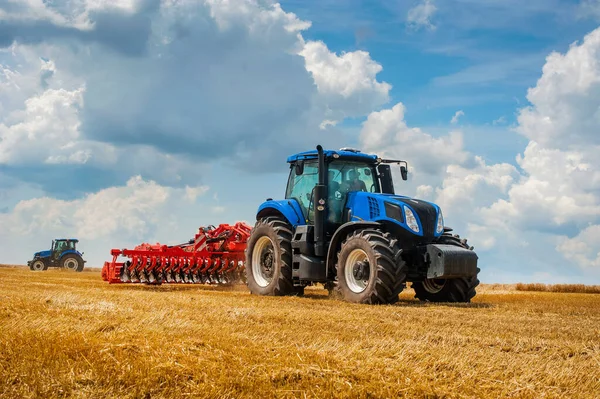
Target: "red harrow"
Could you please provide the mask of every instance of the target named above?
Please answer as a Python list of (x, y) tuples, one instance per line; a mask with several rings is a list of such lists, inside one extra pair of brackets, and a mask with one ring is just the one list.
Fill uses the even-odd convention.
[[(174, 283), (217, 284), (232, 284), (238, 282), (245, 282), (244, 264), (246, 244), (252, 228), (243, 222), (239, 222), (234, 225), (222, 224), (217, 227), (213, 226), (201, 227), (193, 240), (186, 243), (172, 246), (144, 243), (132, 249), (112, 249), (110, 254), (114, 257), (111, 262), (105, 262), (102, 271), (102, 278), (111, 284), (118, 283), (144, 283), (151, 284)], [(116, 262), (120, 255), (129, 259), (123, 262)]]

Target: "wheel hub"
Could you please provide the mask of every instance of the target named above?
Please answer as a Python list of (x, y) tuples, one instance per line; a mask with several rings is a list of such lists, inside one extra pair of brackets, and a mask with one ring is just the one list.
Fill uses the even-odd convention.
[(74, 259), (69, 259), (65, 262), (65, 266), (68, 270), (69, 269), (73, 270), (77, 268), (77, 261)]
[(253, 249), (252, 256), (252, 274), (256, 283), (263, 288), (268, 286), (274, 278), (276, 266), (275, 248), (271, 239), (267, 236), (262, 236), (257, 241)]
[(366, 278), (368, 278), (369, 272), (369, 268), (367, 263), (360, 261), (359, 261), (354, 264), (353, 269), (353, 274), (355, 279), (358, 280), (362, 280)]
[(44, 264), (40, 261), (36, 261), (33, 265), (33, 269), (37, 271), (39, 271), (43, 270), (44, 266)]
[(364, 250), (357, 248), (350, 252), (347, 258), (344, 267), (344, 271), (345, 279), (349, 289), (355, 293), (360, 293), (365, 290), (369, 283), (371, 271), (368, 260), (368, 256)]
[(273, 271), (274, 255), (272, 250), (270, 249), (266, 249), (261, 255), (261, 269), (262, 273), (265, 278), (272, 278), (273, 276)]

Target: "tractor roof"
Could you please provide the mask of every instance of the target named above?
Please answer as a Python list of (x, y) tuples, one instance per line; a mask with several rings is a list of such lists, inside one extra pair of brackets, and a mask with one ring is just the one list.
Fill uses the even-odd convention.
[(73, 238), (58, 238), (54, 240), (57, 241), (70, 241), (77, 242), (80, 240)]
[[(376, 155), (363, 153), (358, 150), (349, 148), (343, 148), (339, 150), (323, 150), (324, 155), (326, 159), (335, 158), (343, 160), (350, 160), (367, 162), (371, 162), (375, 163), (378, 158)], [(316, 159), (318, 154), (317, 150), (308, 151), (299, 153), (292, 155), (287, 158), (287, 162), (290, 163), (300, 160), (312, 159)]]

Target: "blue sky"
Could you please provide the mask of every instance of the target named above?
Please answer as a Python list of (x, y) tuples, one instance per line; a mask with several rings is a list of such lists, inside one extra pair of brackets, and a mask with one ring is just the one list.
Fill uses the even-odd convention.
[(322, 144), (333, 149), (348, 146), (410, 160), (410, 181), (397, 183), (397, 191), (440, 203), (448, 223), (469, 239), (481, 256), (483, 281), (600, 282), (600, 174), (597, 109), (600, 105), (599, 1), (532, 0), (524, 3), (515, 0), (307, 1), (259, 1), (73, 0), (20, 2), (11, 0), (0, 5), (0, 220), (4, 262), (22, 263), (56, 236), (79, 236), (92, 264), (100, 265), (113, 247), (133, 246), (142, 241), (178, 242), (190, 238), (198, 226), (243, 220), (253, 223), (256, 208), (265, 198), (283, 196), (288, 169), (286, 156)]

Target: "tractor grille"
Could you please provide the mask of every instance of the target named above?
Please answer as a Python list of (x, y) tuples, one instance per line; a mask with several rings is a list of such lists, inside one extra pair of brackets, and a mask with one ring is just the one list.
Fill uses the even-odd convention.
[(411, 200), (400, 198), (396, 198), (405, 203), (411, 207), (417, 214), (417, 216), (421, 222), (422, 227), (423, 231), (423, 236), (427, 238), (433, 238), (435, 233), (437, 213), (435, 207), (426, 202), (417, 200)]
[(368, 201), (370, 217), (372, 219), (380, 216), (380, 210), (379, 205), (376, 199), (372, 197), (368, 196)]

